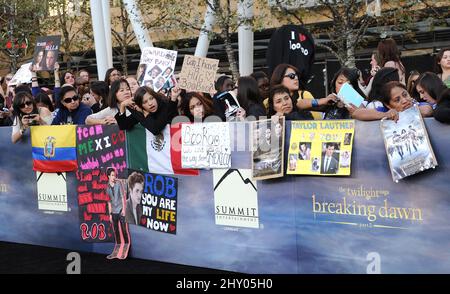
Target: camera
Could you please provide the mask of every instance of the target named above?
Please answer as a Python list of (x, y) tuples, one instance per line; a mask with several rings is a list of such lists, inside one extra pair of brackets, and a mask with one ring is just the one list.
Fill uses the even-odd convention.
[(32, 126), (37, 125), (39, 124), (37, 120), (35, 119), (37, 115), (35, 114), (32, 114), (28, 115), (25, 117), (29, 119), (29, 125)]

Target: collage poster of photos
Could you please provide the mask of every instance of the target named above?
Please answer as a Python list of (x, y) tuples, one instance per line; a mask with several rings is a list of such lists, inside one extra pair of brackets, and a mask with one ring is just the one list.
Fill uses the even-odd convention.
[(137, 70), (136, 78), (140, 86), (147, 86), (158, 92), (169, 83), (169, 88), (173, 86), (174, 81), (173, 76), (177, 55), (177, 51), (169, 50), (153, 47), (145, 47), (142, 52), (140, 63)]
[(351, 161), (355, 122), (352, 120), (325, 120), (323, 121), (292, 121), (290, 144), (289, 149), (287, 174), (318, 175), (329, 176), (338, 175), (345, 176), (351, 174)]

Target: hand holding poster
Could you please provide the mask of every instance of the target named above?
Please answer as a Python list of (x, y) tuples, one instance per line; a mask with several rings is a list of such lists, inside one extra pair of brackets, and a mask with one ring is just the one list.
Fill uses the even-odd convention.
[(179, 87), (188, 91), (193, 91), (209, 93), (213, 93), (215, 89), (214, 88), (214, 82), (216, 73), (218, 69), (219, 60), (188, 55), (185, 55), (183, 62), (182, 68), (181, 72), (179, 76), (179, 81), (178, 85)]
[(284, 116), (273, 116), (272, 119), (262, 120), (256, 121), (252, 123), (253, 152), (252, 153), (252, 178), (255, 180), (283, 177), (284, 150), (285, 118)]
[(399, 120), (395, 122), (391, 120), (381, 120), (381, 128), (384, 139), (387, 154), (392, 175), (394, 181), (398, 182), (398, 180), (420, 172), (427, 169), (433, 168), (438, 165), (432, 148), (418, 107), (416, 105), (404, 111), (399, 113)]
[(178, 179), (171, 177), (137, 171), (130, 169), (128, 179), (129, 196), (127, 201), (126, 220), (128, 223), (142, 226), (152, 230), (173, 234), (176, 234), (177, 222), (177, 201)]
[(322, 121), (293, 121), (292, 125), (288, 161), (288, 167), (287, 174), (331, 175), (351, 175), (351, 158), (354, 130), (354, 120), (324, 120)]
[(231, 149), (229, 124), (220, 122), (221, 123), (212, 123), (182, 124), (182, 133), (181, 137), (182, 141), (181, 149), (182, 157), (182, 168), (227, 168), (231, 167)]
[(139, 66), (137, 71), (136, 78), (140, 86), (147, 86), (151, 88), (157, 92), (162, 88), (171, 76), (173, 74), (176, 62), (177, 51), (169, 50), (164, 49), (155, 47), (147, 47), (143, 49)]
[(61, 36), (45, 36), (37, 38), (36, 45), (33, 57), (32, 67), (34, 71), (43, 71), (45, 70), (50, 71), (54, 71), (55, 64), (58, 58)]

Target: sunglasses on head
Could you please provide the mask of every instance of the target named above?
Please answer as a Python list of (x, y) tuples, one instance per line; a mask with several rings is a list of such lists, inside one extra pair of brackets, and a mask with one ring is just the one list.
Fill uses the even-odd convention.
[(293, 80), (297, 78), (299, 76), (295, 73), (291, 73), (284, 75), (284, 77), (288, 77)]
[(30, 106), (34, 103), (32, 101), (28, 100), (29, 101), (25, 101), (25, 102), (20, 104), (19, 106), (20, 108), (24, 108), (26, 106)]
[(70, 98), (65, 98), (63, 101), (68, 104), (72, 102), (73, 101), (75, 102), (76, 101), (80, 98), (78, 97), (80, 96), (76, 95)]

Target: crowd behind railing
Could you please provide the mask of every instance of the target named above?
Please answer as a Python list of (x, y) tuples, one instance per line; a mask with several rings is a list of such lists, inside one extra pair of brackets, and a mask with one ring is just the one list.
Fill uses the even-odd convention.
[[(397, 120), (401, 112), (415, 104), (418, 106), (423, 117), (433, 117), (442, 123), (450, 123), (450, 48), (443, 48), (436, 57), (436, 71), (420, 73), (415, 70), (407, 72), (400, 59), (400, 53), (393, 39), (386, 39), (379, 42), (378, 48), (372, 55), (370, 76), (364, 81), (360, 70), (356, 68), (342, 68), (334, 74), (330, 87), (332, 94), (325, 97), (317, 99), (305, 88), (304, 79), (296, 67), (288, 64), (281, 64), (276, 67), (270, 77), (261, 71), (242, 77), (234, 82), (230, 76), (220, 76), (215, 82), (215, 94), (196, 92), (188, 92), (177, 87), (164, 87), (158, 92), (147, 86), (139, 86), (140, 75), (124, 77), (116, 68), (109, 68), (103, 81), (91, 81), (88, 71), (83, 69), (74, 74), (70, 69), (62, 74), (62, 86), (60, 81), (59, 64), (55, 64), (53, 89), (39, 86), (35, 67), (30, 67), (32, 74), (32, 83), (7, 86), (13, 74), (3, 76), (0, 89), (0, 126), (12, 126), (12, 143), (19, 141), (32, 125), (89, 124), (117, 124), (120, 129), (129, 129), (139, 123), (154, 134), (158, 134), (176, 117), (182, 115), (187, 121), (240, 121), (251, 118), (256, 119), (275, 115), (282, 116), (289, 120), (346, 119), (351, 118), (364, 121), (387, 119)], [(360, 106), (346, 103), (336, 95), (344, 83), (350, 84), (365, 100)], [(230, 105), (227, 96), (238, 101), (237, 105)]]

